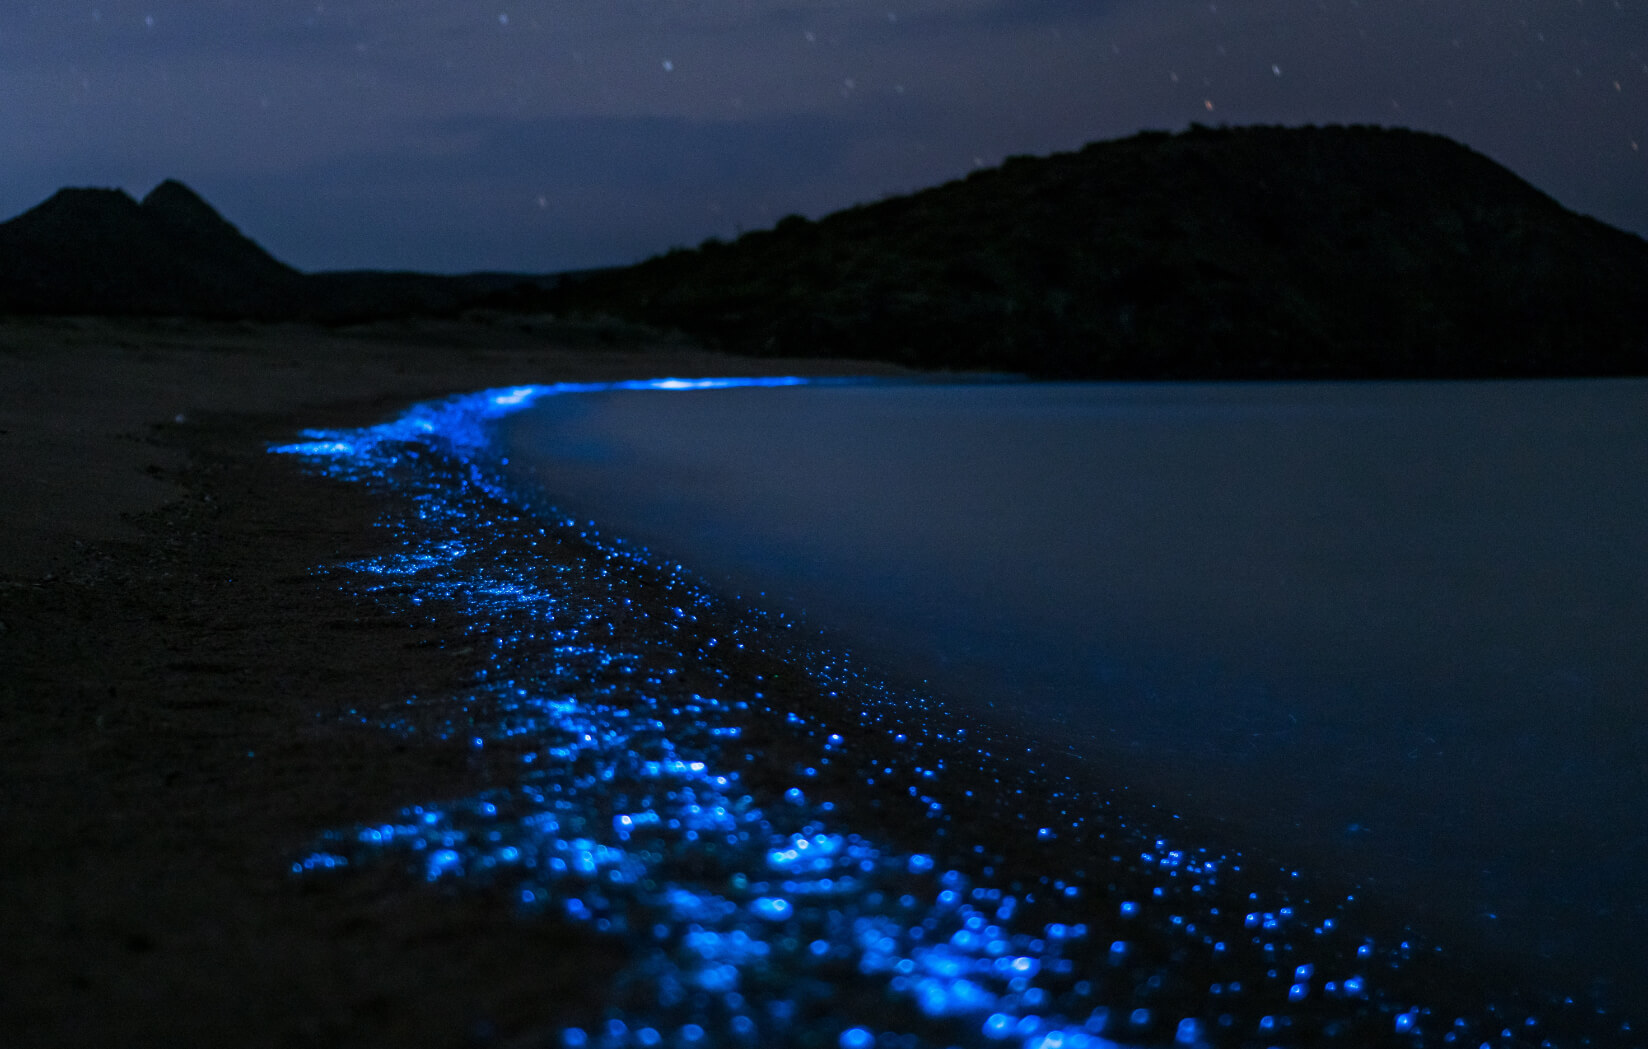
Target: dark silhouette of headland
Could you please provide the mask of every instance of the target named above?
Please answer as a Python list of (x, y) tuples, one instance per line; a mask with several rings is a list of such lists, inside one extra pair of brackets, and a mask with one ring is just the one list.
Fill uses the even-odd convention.
[(140, 203), (118, 190), (66, 190), (0, 227), (0, 312), (169, 315), (340, 323), (400, 316), (454, 315), (473, 309), (624, 321), (679, 332), (715, 347), (748, 355), (876, 358), (927, 368), (1000, 370), (1052, 377), (1133, 378), (1458, 377), (1648, 374), (1648, 242), (1564, 208), (1495, 162), (1439, 135), (1373, 127), (1193, 128), (1184, 133), (1148, 132), (1044, 158), (1019, 157), (938, 187), (836, 212), (816, 221), (793, 215), (770, 229), (667, 253), (630, 267), (539, 277), (507, 274), (301, 273), (272, 258), (180, 183), (165, 182)]
[(1648, 359), (1648, 241), (1567, 210), (1495, 162), (1441, 136), (1368, 127), (1195, 129), (1182, 134), (1147, 133), (1045, 158), (1018, 157), (939, 187), (809, 220), (796, 216), (727, 244), (714, 241), (565, 285), (543, 297), (551, 309), (604, 311), (689, 333), (745, 354), (872, 356), (924, 367), (999, 369), (1055, 377), (1140, 378), (1430, 377), (1642, 374)]

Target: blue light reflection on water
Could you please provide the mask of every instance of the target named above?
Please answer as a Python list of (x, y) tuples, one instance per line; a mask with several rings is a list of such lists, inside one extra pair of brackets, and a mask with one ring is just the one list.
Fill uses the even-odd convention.
[[(807, 379), (681, 380), (516, 387), (421, 404), (381, 427), (311, 433), (272, 451), (299, 456), (315, 471), (392, 493), (394, 551), (335, 569), (356, 588), (406, 616), (439, 606), (489, 658), (466, 694), (360, 716), (395, 730), (430, 731), (519, 754), (518, 781), (461, 802), (415, 804), (380, 824), (331, 833), (293, 868), (301, 874), (390, 862), (429, 882), (476, 883), (512, 892), (527, 916), (543, 912), (624, 940), (631, 958), (600, 1025), (563, 1031), (564, 1045), (808, 1045), (879, 1046), (1008, 1045), (1037, 1049), (1125, 1044), (1244, 1045), (1387, 1042), (1402, 1045), (1541, 1045), (1545, 1031), (1524, 1006), (1483, 1004), (1473, 1017), (1416, 1000), (1398, 973), (1437, 952), (1417, 939), (1379, 945), (1344, 921), (1344, 904), (1293, 899), (1285, 887), (1269, 900), (1228, 886), (1242, 859), (1190, 847), (1108, 812), (1104, 800), (1080, 796), (1024, 825), (1026, 799), (974, 797), (971, 778), (946, 773), (944, 756), (1001, 766), (1012, 741), (968, 738), (968, 726), (931, 697), (902, 696), (795, 630), (791, 620), (729, 606), (685, 571), (587, 525), (524, 511), (488, 460), (488, 424), (547, 396), (614, 389), (686, 390), (741, 385), (795, 385)], [(882, 791), (922, 822), (900, 834), (851, 822)], [(1007, 810), (996, 825), (1026, 840), (958, 841), (958, 809)], [(746, 667), (778, 661), (806, 684), (806, 704)], [(1082, 869), (1033, 868), (1038, 846), (1090, 859)]]

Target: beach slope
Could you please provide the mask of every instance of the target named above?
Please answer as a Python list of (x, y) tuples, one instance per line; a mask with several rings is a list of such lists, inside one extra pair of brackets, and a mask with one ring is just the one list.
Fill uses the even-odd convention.
[[(286, 872), (319, 832), (392, 813), (409, 798), (472, 795), (505, 775), (492, 758), (451, 742), (415, 742), (340, 722), (340, 710), (373, 708), (465, 681), (480, 664), (474, 653), (440, 644), (440, 624), (412, 627), (381, 615), (315, 570), (385, 543), (367, 492), (303, 475), (293, 459), (265, 452), (303, 427), (372, 424), (417, 399), (517, 383), (793, 371), (791, 362), (734, 360), (673, 345), (611, 344), (522, 320), (395, 323), (348, 329), (149, 320), (35, 318), (0, 322), (0, 714), (0, 972), (0, 1022), (12, 1047), (162, 1043), (174, 1046), (486, 1044), (552, 1028), (620, 963), (615, 944), (549, 921), (523, 929), (509, 904), (483, 893), (448, 894), (388, 876), (301, 883)], [(861, 365), (810, 361), (811, 374), (861, 370)]]

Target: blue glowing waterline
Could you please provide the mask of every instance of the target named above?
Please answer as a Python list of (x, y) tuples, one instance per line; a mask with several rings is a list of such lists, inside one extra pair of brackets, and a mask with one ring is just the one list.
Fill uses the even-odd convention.
[(832, 381), (787, 377), (757, 377), (753, 378), (666, 378), (595, 383), (562, 383), (504, 388), (416, 404), (394, 421), (363, 429), (343, 431), (303, 431), (304, 441), (270, 448), (273, 453), (301, 455), (321, 462), (356, 461), (362, 464), (372, 462), (384, 443), (435, 439), (452, 452), (471, 455), (487, 445), (486, 425), (523, 409), (546, 397), (571, 394), (635, 390), (679, 391), (744, 387), (780, 387)]
[[(1341, 905), (1235, 895), (1222, 881), (1241, 859), (1183, 847), (1108, 814), (1097, 800), (990, 847), (1007, 852), (1072, 838), (1093, 849), (1093, 871), (1048, 873), (1010, 892), (972, 862), (985, 846), (946, 839), (956, 806), (983, 802), (948, 786), (944, 749), (989, 755), (990, 740), (968, 740), (966, 724), (929, 700), (920, 709), (837, 656), (782, 639), (784, 623), (736, 614), (683, 570), (581, 525), (524, 514), (488, 459), (490, 424), (547, 396), (619, 389), (664, 391), (800, 384), (811, 380), (773, 377), (524, 386), (416, 405), (395, 421), (361, 430), (305, 432), (305, 441), (273, 448), (331, 476), (373, 485), (401, 497), (394, 553), (339, 568), (395, 610), (411, 615), (439, 604), (490, 657), (472, 691), (443, 700), (433, 731), (520, 753), (517, 784), (449, 805), (413, 805), (383, 824), (328, 835), (321, 849), (293, 864), (297, 872), (401, 861), (423, 878), (507, 885), (528, 912), (547, 910), (626, 941), (634, 958), (602, 1025), (564, 1031), (567, 1046), (783, 1044), (822, 1032), (840, 1046), (1014, 1045), (1030, 1049), (1137, 1044), (1296, 1044), (1336, 1036), (1401, 1044), (1538, 1045), (1536, 1018), (1497, 1010), (1457, 1019), (1392, 993), (1387, 976), (1423, 950), (1408, 942), (1378, 947), (1341, 923)], [(919, 850), (846, 824), (845, 780), (866, 793), (896, 787), (932, 842)], [(748, 649), (795, 667), (831, 706), (799, 713), (724, 657)], [(805, 756), (780, 770), (763, 769), (779, 742)], [(409, 730), (414, 723), (400, 712), (365, 719)]]

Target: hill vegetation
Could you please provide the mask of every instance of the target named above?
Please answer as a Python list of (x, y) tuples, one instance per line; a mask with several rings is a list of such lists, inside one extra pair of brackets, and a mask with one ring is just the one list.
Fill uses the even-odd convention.
[(168, 180), (139, 202), (119, 190), (67, 189), (0, 227), (0, 313), (140, 314), (336, 323), (486, 310), (557, 316), (568, 330), (666, 329), (739, 354), (881, 358), (922, 368), (990, 369), (1053, 377), (1136, 378), (1446, 377), (1648, 374), (1648, 241), (1568, 211), (1493, 161), (1441, 136), (1374, 127), (1193, 128), (1184, 133), (1149, 132), (1044, 158), (1019, 157), (942, 186), (841, 211), (813, 221), (795, 215), (726, 244), (716, 239), (623, 268), (541, 277), (513, 274), (301, 273), (270, 256), (181, 183)]
[(1368, 127), (1195, 129), (1182, 134), (1147, 133), (1045, 158), (1020, 157), (937, 188), (835, 213), (817, 221), (791, 216), (769, 229), (568, 282), (537, 298), (540, 306), (563, 312), (607, 313), (676, 329), (744, 354), (873, 356), (923, 367), (1000, 369), (1056, 377), (1169, 378), (1638, 374), (1648, 362), (1648, 242), (1567, 210), (1491, 160), (1441, 136)]

